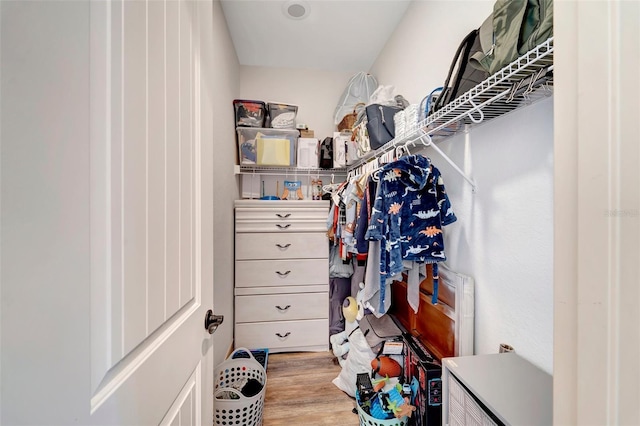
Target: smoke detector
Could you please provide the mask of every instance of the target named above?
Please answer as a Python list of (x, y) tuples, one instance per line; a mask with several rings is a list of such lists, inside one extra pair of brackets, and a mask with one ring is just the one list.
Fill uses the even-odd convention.
[(301, 1), (291, 0), (284, 3), (282, 8), (284, 15), (288, 18), (296, 20), (300, 20), (304, 19), (308, 16), (310, 12), (310, 8), (307, 2)]

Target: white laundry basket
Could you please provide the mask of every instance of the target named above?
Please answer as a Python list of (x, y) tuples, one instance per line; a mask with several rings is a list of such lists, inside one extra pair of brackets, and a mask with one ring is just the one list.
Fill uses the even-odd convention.
[[(214, 379), (215, 383), (214, 394), (214, 426), (262, 426), (263, 411), (267, 380), (266, 372), (260, 363), (256, 360), (247, 348), (237, 348), (227, 359), (216, 367)], [(239, 379), (255, 379), (263, 385), (259, 393), (251, 397), (246, 397), (231, 386)], [(232, 358), (237, 352), (246, 352), (250, 358)], [(227, 398), (233, 394), (237, 399)]]

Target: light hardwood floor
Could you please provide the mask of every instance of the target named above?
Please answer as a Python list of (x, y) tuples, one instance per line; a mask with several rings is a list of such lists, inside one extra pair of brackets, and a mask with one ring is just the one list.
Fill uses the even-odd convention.
[(354, 400), (335, 386), (332, 381), (340, 373), (340, 366), (333, 362), (333, 353), (326, 352), (270, 354), (268, 358), (267, 373), (267, 385), (263, 418), (263, 426), (297, 426), (301, 425), (308, 426), (320, 425), (335, 426), (354, 426), (359, 425), (358, 415), (352, 412), (354, 405)]

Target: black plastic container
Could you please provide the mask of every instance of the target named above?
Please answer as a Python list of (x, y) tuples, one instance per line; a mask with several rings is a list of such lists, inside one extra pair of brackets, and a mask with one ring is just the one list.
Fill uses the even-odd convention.
[(264, 127), (267, 110), (265, 102), (254, 100), (243, 100), (237, 99), (233, 101), (235, 115), (236, 127), (257, 127), (259, 128)]

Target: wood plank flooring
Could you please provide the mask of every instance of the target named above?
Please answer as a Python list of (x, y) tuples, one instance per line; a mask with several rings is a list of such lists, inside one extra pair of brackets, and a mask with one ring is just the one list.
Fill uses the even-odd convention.
[(354, 426), (359, 425), (358, 415), (352, 412), (355, 401), (335, 386), (332, 381), (340, 372), (340, 366), (333, 362), (333, 353), (328, 352), (295, 353), (269, 354), (267, 369), (267, 385), (263, 418), (263, 426), (278, 426), (282, 425), (293, 426), (303, 425), (308, 426), (322, 425), (333, 426)]

